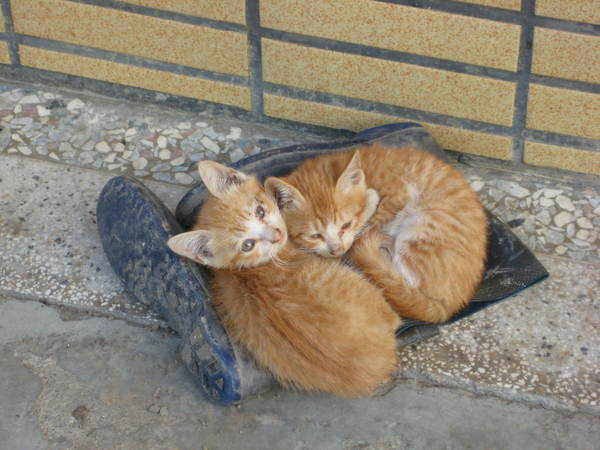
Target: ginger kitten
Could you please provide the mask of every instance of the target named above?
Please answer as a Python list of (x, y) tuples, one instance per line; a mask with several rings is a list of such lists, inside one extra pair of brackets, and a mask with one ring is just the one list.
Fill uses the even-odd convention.
[(289, 176), (282, 178), (269, 177), (264, 186), (278, 201), (287, 225), (290, 239), (300, 247), (326, 257), (339, 257), (349, 250), (353, 261), (374, 283), (383, 289), (385, 297), (401, 316), (431, 322), (444, 322), (468, 303), (473, 296), (483, 274), (487, 240), (487, 218), (479, 199), (462, 175), (449, 164), (426, 152), (410, 148), (395, 149), (363, 146), (355, 152), (341, 152), (320, 156), (304, 162)]
[(210, 161), (199, 162), (200, 175), (210, 194), (203, 206), (192, 231), (173, 236), (167, 244), (175, 252), (214, 269), (211, 284), (212, 302), (231, 339), (248, 350), (263, 368), (270, 370), (283, 385), (311, 391), (321, 391), (348, 397), (367, 395), (391, 380), (397, 364), (395, 333), (401, 320), (385, 301), (380, 290), (374, 286), (362, 275), (339, 263), (297, 250), (288, 242), (286, 227), (275, 202), (264, 190), (256, 178)]

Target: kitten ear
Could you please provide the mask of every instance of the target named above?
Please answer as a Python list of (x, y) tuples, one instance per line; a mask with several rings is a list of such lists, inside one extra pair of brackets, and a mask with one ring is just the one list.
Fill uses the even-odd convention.
[(345, 192), (350, 190), (355, 187), (364, 186), (365, 182), (365, 176), (361, 166), (360, 152), (356, 150), (351, 160), (344, 171), (340, 176), (336, 184), (336, 189)]
[(279, 178), (273, 177), (268, 177), (264, 184), (265, 189), (268, 195), (275, 199), (280, 210), (292, 208), (300, 209), (306, 201), (303, 196), (295, 187)]
[(214, 258), (214, 254), (210, 246), (210, 242), (212, 237), (211, 232), (204, 230), (197, 230), (179, 234), (172, 237), (168, 240), (167, 244), (171, 250), (179, 255), (183, 256), (205, 265), (210, 265)]
[(210, 193), (216, 197), (222, 198), (229, 192), (239, 187), (248, 177), (243, 173), (210, 160), (203, 160), (198, 163), (198, 171), (202, 180)]

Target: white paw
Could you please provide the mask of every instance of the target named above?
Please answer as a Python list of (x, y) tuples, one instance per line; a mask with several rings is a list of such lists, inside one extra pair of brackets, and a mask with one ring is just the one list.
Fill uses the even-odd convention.
[(380, 201), (380, 197), (378, 193), (375, 189), (369, 188), (366, 192), (367, 199), (366, 204), (365, 210), (362, 219), (366, 222), (372, 217), (376, 210)]
[(375, 189), (371, 188), (369, 188), (366, 193), (367, 197), (367, 203), (368, 205), (372, 205), (376, 208), (380, 200), (380, 197), (378, 193)]

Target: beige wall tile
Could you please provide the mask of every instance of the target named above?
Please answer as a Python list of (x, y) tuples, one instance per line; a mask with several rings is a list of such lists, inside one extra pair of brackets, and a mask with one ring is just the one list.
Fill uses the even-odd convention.
[(527, 116), (527, 128), (547, 131), (594, 139), (600, 139), (600, 95), (545, 86), (530, 83)]
[(4, 32), (5, 30), (4, 18), (1, 8), (0, 10), (0, 32)]
[(536, 28), (534, 32), (534, 39), (532, 71), (537, 74), (596, 83), (600, 83), (600, 37), (566, 32), (542, 28)]
[[(264, 97), (265, 114), (269, 116), (334, 128), (338, 128), (359, 131), (371, 127), (403, 121), (415, 121), (383, 114), (360, 111), (302, 100), (293, 99), (267, 93)], [(422, 123), (443, 148), (501, 159), (510, 159), (512, 150), (512, 140), (507, 137), (493, 135), (426, 123)]]
[(521, 4), (521, 0), (462, 0), (463, 2), (482, 5), (515, 10), (520, 10)]
[(245, 34), (219, 30), (156, 18), (105, 8), (59, 0), (11, 0), (16, 32), (44, 38), (170, 62), (192, 67), (219, 72), (241, 75), (247, 75), (247, 38)]
[(263, 76), (265, 81), (395, 105), (509, 126), (512, 124), (515, 87), (514, 83), (445, 71), (378, 59), (307, 47), (270, 40), (263, 40)]
[(5, 64), (11, 64), (10, 52), (9, 51), (8, 43), (4, 41), (0, 41), (0, 63)]
[(245, 13), (245, 0), (143, 0), (125, 0), (125, 2), (179, 13), (242, 24), (246, 24)]
[(600, 23), (600, 1), (596, 0), (536, 0), (535, 5), (535, 14), (541, 16), (546, 16), (576, 21), (592, 23), (596, 24)]
[(512, 137), (495, 135), (450, 127), (423, 123), (432, 135), (441, 146), (446, 149), (484, 156), (497, 159), (510, 160), (512, 156)]
[(210, 101), (235, 106), (246, 109), (251, 109), (250, 90), (246, 87), (196, 78), (150, 69), (102, 60), (35, 48), (21, 45), (19, 48), (21, 63), (26, 66), (131, 86), (192, 98)]
[(367, 0), (295, 0), (261, 0), (261, 24), (266, 27), (406, 52), (509, 70), (516, 70), (518, 55), (520, 27), (516, 25), (436, 11)]
[(525, 143), (525, 152), (524, 159), (526, 163), (541, 166), (551, 167), (573, 171), (600, 175), (600, 152), (595, 152), (570, 148), (530, 142)]

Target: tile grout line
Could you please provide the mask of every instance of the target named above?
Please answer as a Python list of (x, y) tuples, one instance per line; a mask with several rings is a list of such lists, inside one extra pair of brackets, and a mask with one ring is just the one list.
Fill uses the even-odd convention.
[(533, 10), (531, 17), (524, 19), (520, 11), (484, 5), (474, 4), (451, 0), (375, 0), (379, 2), (430, 10), (431, 11), (443, 12), (473, 18), (492, 20), (498, 22), (517, 24), (523, 25), (525, 20), (531, 22), (535, 25), (547, 28), (581, 34), (592, 35), (597, 35), (600, 31), (600, 24), (589, 23), (545, 16), (537, 16)]
[(600, 84), (589, 82), (569, 79), (531, 73), (529, 79), (530, 83), (533, 83), (556, 88), (567, 89), (573, 91), (595, 94), (600, 94)]
[(246, 33), (246, 26), (238, 23), (222, 20), (214, 19), (155, 8), (127, 3), (121, 1), (107, 0), (66, 0), (72, 3), (76, 3), (137, 14), (176, 22), (208, 27), (210, 28), (241, 33)]
[(537, 143), (566, 147), (570, 147), (574, 149), (596, 152), (600, 152), (600, 141), (595, 139), (569, 135), (561, 133), (540, 130), (528, 129), (524, 129), (525, 140)]
[[(261, 27), (260, 32), (262, 37), (282, 42), (318, 49), (342, 53), (346, 55), (359, 56), (394, 62), (455, 73), (463, 75), (510, 82), (515, 82), (519, 79), (518, 71), (513, 71), (434, 57), (395, 50), (386, 49), (367, 45), (341, 41), (336, 40)], [(600, 86), (593, 83), (548, 76), (536, 76), (537, 83), (549, 86), (591, 93), (600, 93)]]
[(519, 53), (517, 77), (517, 83), (515, 97), (513, 123), (514, 136), (513, 141), (513, 153), (512, 158), (514, 162), (524, 163), (524, 156), (525, 138), (527, 114), (527, 108), (533, 52), (533, 47), (534, 25), (530, 19), (533, 15), (535, 10), (535, 0), (521, 0), (521, 13), (525, 19), (522, 27), (519, 46)]
[(449, 126), (455, 128), (462, 127), (468, 131), (480, 132), (510, 137), (513, 131), (512, 127), (453, 116), (395, 105), (388, 104), (325, 92), (314, 91), (306, 89), (266, 82), (265, 87), (265, 92), (271, 94), (291, 99), (344, 108), (354, 111), (402, 117), (406, 119), (428, 122), (432, 124)]
[(262, 55), (261, 42), (260, 19), (260, 0), (245, 0), (247, 29), (248, 49), (249, 84), (251, 92), (252, 111), (259, 120), (264, 119), (263, 79), (262, 78)]
[(21, 44), (50, 51), (54, 51), (111, 62), (167, 72), (175, 74), (188, 76), (206, 80), (215, 81), (243, 86), (248, 86), (248, 78), (244, 76), (211, 71), (206, 69), (201, 69), (169, 62), (120, 53), (84, 46), (23, 35), (16, 34), (15, 37)]
[(9, 46), (10, 51), (11, 65), (16, 66), (20, 66), (20, 60), (17, 41), (16, 35), (14, 31), (14, 26), (12, 20), (12, 16), (11, 9), (10, 0), (2, 0), (1, 7), (4, 18), (5, 24), (5, 29)]
[(342, 41), (326, 38), (267, 28), (261, 28), (261, 33), (263, 37), (275, 40), (323, 50), (327, 50), (352, 55), (369, 57), (393, 62), (397, 62), (448, 71), (465, 75), (477, 76), (508, 81), (514, 81), (516, 75), (514, 71), (435, 57), (396, 50), (382, 48), (368, 45)]

